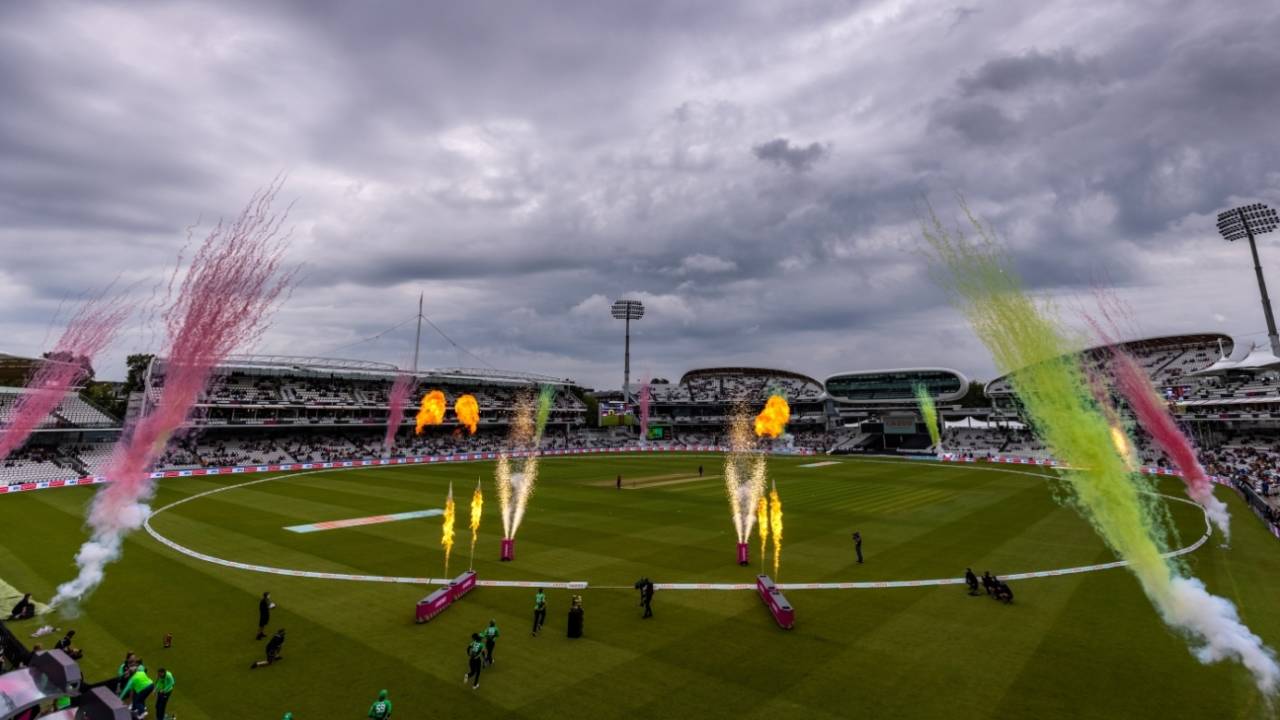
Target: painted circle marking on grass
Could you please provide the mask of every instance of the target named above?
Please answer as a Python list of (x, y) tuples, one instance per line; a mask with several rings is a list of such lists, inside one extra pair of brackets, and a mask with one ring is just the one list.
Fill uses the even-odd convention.
[[(238, 484), (211, 489), (176, 501), (152, 511), (144, 522), (144, 529), (152, 537), (180, 554), (209, 563), (240, 570), (284, 576), (329, 580), (428, 585), (447, 585), (452, 578), (389, 576), (299, 570), (228, 560), (194, 550), (165, 537), (151, 526), (151, 519), (163, 512), (192, 501), (215, 494), (268, 482), (309, 475), (400, 466), (375, 466), (313, 470), (257, 479)], [(964, 578), (935, 578), (936, 579), (812, 583), (777, 583), (780, 590), (836, 590), (923, 587), (964, 584)], [(1000, 576), (1005, 581), (1014, 581), (1077, 574), (1126, 567), (1130, 562), (1121, 560), (1111, 562), (1040, 571), (1013, 573)], [(584, 589), (590, 584), (586, 581), (540, 581), (478, 580), (477, 585), (489, 587), (547, 587), (569, 589)], [(1203, 512), (1206, 530), (1193, 544), (1161, 554), (1165, 558), (1181, 557), (1197, 550), (1209, 540), (1213, 529), (1208, 516), (1199, 505), (1191, 500), (1161, 493), (1153, 493), (1163, 498), (1193, 506)], [(656, 589), (737, 591), (757, 589), (755, 583), (655, 583)], [(1051, 479), (1049, 475), (1005, 468), (981, 467), (985, 471), (1029, 476), (1039, 479)], [(970, 465), (953, 465), (940, 463), (931, 467), (958, 469), (976, 469)], [(859, 463), (898, 464), (892, 461), (860, 459)], [(599, 589), (634, 589), (630, 586), (595, 586)]]

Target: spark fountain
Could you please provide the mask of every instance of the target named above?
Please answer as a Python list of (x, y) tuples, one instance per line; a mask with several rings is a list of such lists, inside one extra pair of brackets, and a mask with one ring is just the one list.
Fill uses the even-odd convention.
[(470, 567), (474, 569), (474, 556), (482, 517), (483, 497), (481, 482), (478, 477), (476, 489), (473, 493), (470, 505), (470, 524), (471, 535), (470, 558)]
[(943, 452), (937, 412), (935, 403), (924, 384), (915, 384), (914, 391), (922, 416), (927, 426), (931, 441), (936, 453), (940, 458)]
[(935, 216), (921, 230), (935, 263), (976, 333), (990, 351), (998, 369), (1009, 374), (1013, 388), (1048, 449), (1069, 468), (1064, 474), (1071, 504), (1093, 526), (1107, 545), (1125, 562), (1165, 622), (1190, 641), (1194, 654), (1203, 664), (1232, 658), (1248, 668), (1258, 689), (1270, 699), (1280, 687), (1280, 669), (1273, 651), (1242, 623), (1232, 602), (1208, 593), (1203, 583), (1162, 557), (1169, 535), (1163, 507), (1149, 479), (1129, 472), (1110, 440), (1111, 426), (1090, 393), (1084, 373), (1057, 322), (1026, 293), (990, 230), (970, 214), (968, 219), (979, 237), (970, 240), (960, 231), (948, 231)]
[(416, 419), (415, 433), (419, 435), (423, 432), (424, 427), (439, 425), (443, 422), (446, 408), (446, 400), (443, 392), (439, 390), (432, 390), (423, 396)]
[(724, 460), (724, 478), (726, 491), (737, 536), (737, 563), (749, 565), (749, 543), (757, 505), (764, 492), (765, 472), (763, 457), (753, 458), (754, 442), (749, 424), (749, 419), (744, 409), (739, 408), (731, 415), (728, 428), (729, 449)]
[(216, 368), (234, 350), (253, 344), (267, 328), (272, 307), (292, 284), (295, 272), (280, 269), (289, 234), (281, 229), (287, 214), (274, 214), (272, 204), (280, 187), (278, 182), (255, 194), (236, 220), (215, 226), (199, 247), (179, 283), (176, 269), (170, 287), (176, 286), (177, 297), (163, 315), (166, 326), (165, 381), (158, 398), (125, 432), (104, 472), (110, 481), (95, 495), (87, 515), (90, 537), (77, 552), (78, 577), (59, 586), (51, 605), (67, 605), (69, 611), (104, 579), (106, 565), (119, 557), (125, 535), (141, 526), (150, 511), (147, 505), (155, 486), (148, 473), (172, 435), (184, 424)]
[(405, 374), (398, 374), (389, 393), (389, 404), (387, 426), (384, 442), (384, 449), (389, 455), (394, 447), (395, 437), (404, 418), (404, 411), (410, 394), (413, 388), (414, 380), (412, 376)]
[(448, 577), (448, 565), (455, 538), (455, 504), (453, 496), (452, 482), (450, 482), (442, 520), (442, 533), (441, 544), (444, 550), (444, 575)]
[(39, 425), (55, 410), (71, 389), (86, 379), (92, 362), (109, 346), (131, 311), (121, 298), (106, 299), (100, 296), (88, 300), (70, 319), (62, 335), (34, 372), (13, 407), (7, 424), (0, 432), (0, 462), (22, 446)]
[[(538, 475), (538, 446), (542, 429), (535, 424), (535, 413), (541, 417), (543, 425), (549, 413), (554, 390), (551, 386), (543, 386), (535, 411), (534, 401), (527, 394), (517, 399), (515, 413), (511, 420), (507, 450), (499, 454), (495, 469), (495, 477), (504, 529), (504, 534), (501, 544), (501, 560), (510, 561), (514, 559), (514, 539), (524, 515)], [(508, 453), (523, 451), (524, 459), (521, 472), (512, 472)]]
[(464, 394), (457, 398), (454, 406), (455, 414), (459, 423), (467, 428), (470, 435), (474, 435), (477, 431), (480, 414), (478, 402), (474, 396), (470, 394)]

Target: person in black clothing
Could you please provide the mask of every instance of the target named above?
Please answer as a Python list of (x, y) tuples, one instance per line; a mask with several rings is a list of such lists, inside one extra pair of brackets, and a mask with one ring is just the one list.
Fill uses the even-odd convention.
[(982, 585), (986, 593), (989, 595), (993, 594), (997, 581), (995, 577), (991, 575), (990, 570), (984, 571), (984, 575), (982, 577)]
[(700, 478), (703, 477), (703, 466), (699, 464), (698, 469), (698, 475)]
[(285, 630), (280, 628), (272, 637), (269, 641), (266, 647), (266, 659), (257, 661), (251, 664), (251, 669), (272, 664), (282, 658), (280, 652), (285, 640)]
[(35, 616), (35, 606), (31, 599), (31, 593), (26, 593), (22, 598), (13, 608), (8, 620), (18, 620), (29, 619)]
[(640, 591), (640, 603), (644, 610), (643, 618), (649, 618), (654, 616), (651, 607), (652, 600), (655, 588), (653, 582), (646, 577), (639, 580), (635, 586)]
[(82, 652), (71, 644), (76, 633), (76, 630), (69, 630), (64, 637), (55, 644), (55, 649), (62, 651), (73, 659), (77, 659), (82, 656)]
[(1013, 593), (1010, 587), (1005, 582), (997, 580), (994, 587), (993, 596), (998, 600), (1007, 604), (1011, 603), (1013, 600)]
[(582, 637), (584, 630), (584, 610), (582, 606), (582, 597), (575, 595), (572, 600), (570, 609), (568, 614), (567, 629), (567, 637), (572, 638), (578, 638)]
[(965, 577), (965, 581), (968, 587), (968, 594), (972, 596), (978, 595), (978, 581), (977, 577), (973, 572), (971, 568), (966, 568)]
[(622, 476), (618, 473), (616, 480), (616, 489), (621, 489), (622, 487)]
[(852, 534), (852, 538), (855, 544), (855, 549), (857, 557), (857, 564), (863, 564), (862, 544), (862, 539), (860, 532), (856, 531)]
[(274, 606), (270, 599), (270, 592), (264, 592), (259, 604), (259, 629), (255, 639), (260, 640), (266, 637), (265, 630), (269, 624), (270, 618), (270, 611)]

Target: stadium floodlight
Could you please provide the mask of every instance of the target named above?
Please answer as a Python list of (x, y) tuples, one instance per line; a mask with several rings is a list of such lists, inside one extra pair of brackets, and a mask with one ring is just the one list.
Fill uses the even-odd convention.
[(624, 401), (629, 404), (631, 399), (629, 383), (630, 365), (630, 343), (629, 326), (631, 321), (641, 319), (644, 314), (644, 306), (640, 301), (636, 300), (621, 299), (614, 302), (611, 308), (612, 318), (625, 321), (624, 379), (623, 392)]
[(1219, 213), (1216, 224), (1220, 233), (1229, 242), (1247, 237), (1250, 246), (1267, 326), (1269, 340), (1273, 355), (1280, 356), (1280, 337), (1278, 333), (1257, 250), (1255, 236), (1273, 231), (1280, 224), (1280, 220), (1275, 209), (1260, 203), (1239, 207)]

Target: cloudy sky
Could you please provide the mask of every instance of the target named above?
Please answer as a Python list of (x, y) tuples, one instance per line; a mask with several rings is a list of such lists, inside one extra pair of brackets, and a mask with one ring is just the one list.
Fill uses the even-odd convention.
[[(256, 351), (410, 362), (412, 325), (365, 340), (412, 317), (421, 291), (430, 317), (475, 359), (426, 332), (425, 366), (488, 365), (568, 376), (601, 388), (620, 385), (622, 327), (607, 312), (615, 297), (641, 298), (649, 310), (634, 330), (633, 372), (676, 379), (685, 369), (714, 364), (775, 365), (813, 374), (891, 366), (946, 365), (989, 379), (992, 361), (930, 278), (916, 238), (924, 198), (954, 219), (956, 192), (1005, 236), (1028, 283), (1070, 307), (1099, 284), (1114, 285), (1145, 334), (1217, 330), (1252, 339), (1264, 328), (1246, 248), (1216, 236), (1215, 212), (1239, 202), (1280, 203), (1280, 6), (1273, 2), (844, 2), (343, 2), (9, 2), (0, 11), (0, 352), (36, 355), (58, 335), (57, 313), (118, 277), (140, 307), (174, 263), (189, 226), (236, 214), (253, 191), (284, 172), (300, 283)], [(139, 320), (100, 363), (100, 376), (122, 377), (125, 352), (161, 349), (161, 340)], [(1280, 232), (1260, 247), (1280, 292)]]

